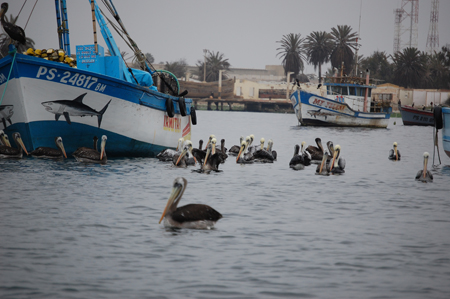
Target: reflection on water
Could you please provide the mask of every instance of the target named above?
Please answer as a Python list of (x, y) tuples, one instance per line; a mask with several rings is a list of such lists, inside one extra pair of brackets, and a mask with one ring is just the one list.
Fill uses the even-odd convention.
[[(198, 111), (199, 125), (193, 127), (193, 143), (214, 133), (218, 139), (225, 138), (227, 148), (239, 143), (239, 137), (254, 134), (256, 139), (272, 139), (279, 159), (272, 164), (237, 165), (231, 156), (220, 168), (222, 172), (208, 174), (193, 172), (193, 168), (176, 168), (152, 158), (109, 159), (107, 165), (87, 165), (78, 163), (72, 158), (62, 161), (50, 161), (28, 158), (21, 160), (0, 160), (0, 180), (2, 184), (0, 201), (0, 296), (8, 298), (42, 297), (47, 298), (178, 298), (183, 297), (206, 298), (299, 298), (304, 297), (333, 298), (360, 298), (375, 297), (398, 298), (447, 298), (450, 291), (448, 269), (450, 265), (449, 211), (450, 207), (450, 159), (441, 155), (442, 165), (433, 168), (434, 182), (425, 184), (414, 181), (415, 174), (422, 168), (424, 150), (433, 153), (433, 128), (402, 126), (399, 118), (386, 129), (317, 128), (298, 127), (294, 114), (231, 113)], [(173, 180), (179, 176), (186, 177), (188, 184), (180, 204), (203, 203), (212, 206), (224, 216), (212, 230), (167, 229), (158, 223), (169, 195)], [(288, 165), (294, 151), (294, 145), (305, 141), (313, 145), (316, 137), (339, 144), (347, 163), (345, 175), (315, 176), (315, 164), (294, 172)], [(388, 161), (388, 154), (395, 140), (403, 158), (396, 162)]]

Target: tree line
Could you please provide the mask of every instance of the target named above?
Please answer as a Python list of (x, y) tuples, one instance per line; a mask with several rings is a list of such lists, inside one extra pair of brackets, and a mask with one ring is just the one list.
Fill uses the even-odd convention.
[(390, 56), (384, 52), (376, 51), (368, 57), (356, 54), (359, 46), (357, 33), (352, 30), (351, 26), (345, 25), (338, 25), (329, 32), (323, 31), (314, 31), (305, 38), (297, 33), (291, 33), (283, 36), (281, 40), (276, 42), (281, 44), (276, 55), (281, 57), (285, 73), (293, 72), (295, 77), (301, 81), (304, 77), (303, 72), (305, 63), (313, 65), (314, 70), (318, 69), (319, 81), (322, 77), (322, 65), (330, 61), (332, 68), (328, 70), (326, 75), (332, 76), (336, 68), (346, 76), (359, 76), (361, 71), (368, 69), (372, 77), (382, 81), (392, 83), (407, 88), (440, 89), (450, 89), (450, 49), (444, 47), (438, 52), (431, 54), (421, 52), (416, 48), (407, 48)]

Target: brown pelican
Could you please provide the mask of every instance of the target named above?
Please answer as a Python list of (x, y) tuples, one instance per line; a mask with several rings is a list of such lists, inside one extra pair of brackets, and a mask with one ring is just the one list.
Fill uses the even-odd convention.
[(304, 160), (305, 166), (307, 166), (311, 164), (311, 155), (307, 152), (306, 151), (306, 143), (304, 140), (301, 144), (301, 147), (300, 152)]
[(67, 158), (62, 139), (61, 137), (56, 137), (55, 139), (55, 143), (57, 147), (57, 149), (48, 147), (39, 147), (31, 152), (30, 155), (34, 157), (41, 158), (59, 159), (63, 158)]
[(391, 149), (389, 153), (389, 157), (387, 157), (391, 160), (397, 161), (401, 159), (401, 155), (398, 149), (397, 148), (397, 142), (394, 142), (393, 145), (393, 149)]
[(8, 2), (7, 4), (6, 2), (1, 4), (0, 17), (1, 15), (1, 24), (4, 30), (9, 36), (12, 40), (18, 41), (21, 44), (25, 45), (26, 41), (25, 33), (23, 29), (20, 27), (14, 24), (10, 23), (5, 20), (5, 15), (8, 9)]
[(168, 200), (167, 204), (159, 221), (159, 224), (164, 219), (164, 227), (180, 228), (203, 229), (211, 229), (217, 221), (222, 218), (221, 214), (210, 206), (202, 204), (189, 204), (181, 207), (177, 207), (186, 188), (187, 184), (187, 180), (182, 177), (178, 177), (174, 181), (171, 193)]
[(101, 146), (101, 149), (99, 153), (96, 149), (86, 148), (85, 147), (77, 149), (73, 154), (73, 155), (76, 159), (78, 162), (91, 163), (106, 164), (107, 162), (107, 158), (105, 150), (106, 142), (107, 138), (105, 134), (102, 137), (100, 148)]
[(244, 141), (244, 137), (242, 136), (241, 135), (239, 145), (233, 145), (228, 152), (230, 155), (237, 156), (240, 150), (240, 147), (243, 141)]
[(315, 141), (317, 145), (317, 147), (311, 145), (306, 148), (306, 150), (311, 156), (311, 160), (316, 162), (316, 163), (322, 160), (323, 154), (324, 152), (322, 144), (320, 138), (316, 138)]
[[(249, 144), (248, 152), (253, 154), (254, 153), (259, 150), (263, 150), (264, 148), (265, 139), (263, 138), (260, 139), (260, 143), (259, 145), (255, 145), (251, 146)], [(252, 137), (250, 136), (250, 144), (252, 143), (252, 139), (251, 139)]]
[(228, 156), (222, 151), (217, 151), (216, 153), (215, 146), (216, 141), (214, 138), (211, 143), (208, 146), (206, 154), (201, 169), (202, 172), (217, 171), (219, 171), (219, 166), (220, 164), (225, 162), (225, 161)]
[(266, 151), (268, 151), (272, 156), (275, 161), (277, 158), (277, 152), (273, 150), (272, 149), (273, 145), (273, 141), (272, 139), (268, 139), (270, 140), (268, 141)]
[(183, 138), (179, 138), (178, 141), (177, 146), (175, 150), (168, 148), (163, 150), (155, 156), (159, 159), (159, 160), (165, 162), (169, 162), (173, 161), (173, 159), (174, 155), (181, 152), (183, 145), (184, 140)]
[(244, 139), (241, 144), (240, 150), (237, 157), (236, 162), (237, 163), (244, 164), (253, 163), (252, 155), (248, 153), (245, 153), (247, 149), (249, 142), (249, 137), (247, 137), (245, 141)]
[(186, 167), (189, 165), (195, 165), (197, 161), (195, 157), (192, 154), (193, 146), (191, 141), (187, 140), (184, 144), (183, 149), (182, 151), (174, 155), (172, 160), (174, 165), (180, 167)]
[(333, 157), (329, 167), (330, 168), (330, 172), (334, 174), (338, 174), (345, 173), (345, 169), (344, 171), (345, 165), (345, 159), (344, 159), (340, 157), (341, 147), (338, 145), (337, 144), (334, 148)]
[(5, 134), (3, 130), (0, 130), (0, 146), (2, 145), (4, 146), (11, 147), (11, 144), (10, 144), (8, 136)]
[(207, 150), (207, 148), (213, 138), (216, 138), (214, 134), (211, 134), (209, 137), (208, 141), (205, 147), (205, 150)]
[(15, 148), (3, 145), (0, 146), (0, 158), (22, 158), (23, 156), (23, 150), (28, 156), (28, 153), (25, 147), (21, 138), (20, 133), (16, 132), (14, 133), (13, 134), (13, 138), (16, 144), (17, 148)]
[(424, 152), (423, 156), (424, 158), (423, 166), (423, 170), (419, 170), (417, 174), (415, 179), (422, 182), (432, 182), (433, 180), (433, 176), (430, 171), (427, 170), (427, 166), (429, 155), (429, 153), (428, 152)]
[(300, 147), (297, 143), (294, 147), (294, 154), (292, 158), (289, 163), (289, 167), (295, 170), (303, 170), (305, 166), (311, 165), (310, 164), (310, 158), (309, 154), (304, 152), (303, 150), (305, 142), (303, 140), (301, 149), (300, 151)]
[(317, 164), (316, 173), (318, 175), (329, 175), (330, 170), (329, 169), (326, 164), (326, 162), (328, 158), (328, 153), (324, 153), (322, 159), (321, 163), (318, 166)]

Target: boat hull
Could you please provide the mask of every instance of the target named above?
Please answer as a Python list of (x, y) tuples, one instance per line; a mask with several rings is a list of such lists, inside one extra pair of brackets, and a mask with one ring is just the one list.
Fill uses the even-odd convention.
[(371, 113), (355, 111), (350, 108), (346, 103), (336, 101), (314, 94), (304, 91), (299, 90), (291, 94), (290, 98), (296, 115), (299, 122), (304, 126), (318, 126), (341, 127), (362, 127), (385, 128), (389, 125), (390, 113)]
[[(178, 98), (112, 77), (88, 71), (72, 68), (64, 64), (24, 55), (17, 54), (8, 80), (12, 59), (10, 55), (0, 61), (0, 92), (5, 94), (0, 107), (1, 127), (11, 138), (14, 132), (20, 132), (28, 152), (42, 146), (55, 148), (54, 137), (61, 136), (67, 153), (72, 153), (79, 147), (92, 145), (93, 136), (107, 135), (108, 139), (106, 149), (108, 156), (154, 156), (163, 149), (175, 147), (179, 138), (191, 139), (190, 109), (192, 101), (185, 98), (187, 116), (181, 117)], [(171, 119), (166, 111), (166, 103), (168, 98), (172, 99), (175, 115)]]
[(450, 157), (450, 108), (448, 107), (442, 107), (442, 118), (443, 122), (442, 135), (443, 146), (444, 150), (448, 157)]
[(434, 112), (415, 109), (411, 107), (403, 106), (399, 105), (398, 107), (401, 114), (403, 124), (409, 126), (409, 125), (428, 126), (434, 126), (434, 118), (433, 113)]

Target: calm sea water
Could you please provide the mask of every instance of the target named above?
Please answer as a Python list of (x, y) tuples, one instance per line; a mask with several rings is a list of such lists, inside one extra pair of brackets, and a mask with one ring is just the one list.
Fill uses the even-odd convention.
[[(257, 142), (261, 137), (273, 140), (279, 159), (273, 164), (236, 165), (231, 156), (221, 167), (222, 172), (207, 175), (191, 171), (195, 168), (180, 169), (152, 158), (110, 159), (105, 166), (79, 164), (72, 158), (61, 162), (47, 161), (30, 158), (14, 161), (0, 160), (0, 298), (450, 298), (450, 160), (440, 147), (442, 165), (432, 169), (433, 151), (433, 127), (404, 127), (400, 119), (392, 119), (388, 129), (319, 128), (298, 127), (294, 114), (271, 114), (236, 112), (198, 111), (198, 125), (192, 128), (194, 145), (214, 133), (218, 140), (225, 138), (227, 147), (237, 144), (241, 135), (254, 134)], [(173, 179), (183, 175), (189, 182), (180, 205), (199, 202), (210, 205), (224, 215), (213, 230), (167, 230), (158, 222), (169, 195)], [(288, 168), (296, 143), (314, 144), (315, 137), (341, 145), (341, 153), (347, 162), (345, 175), (324, 177), (315, 175), (315, 165), (298, 172)], [(413, 179), (422, 166), (424, 150), (430, 153), (430, 168), (434, 176), (434, 183), (419, 183)], [(394, 162), (388, 160), (388, 153), (394, 141), (398, 143), (403, 160)]]

